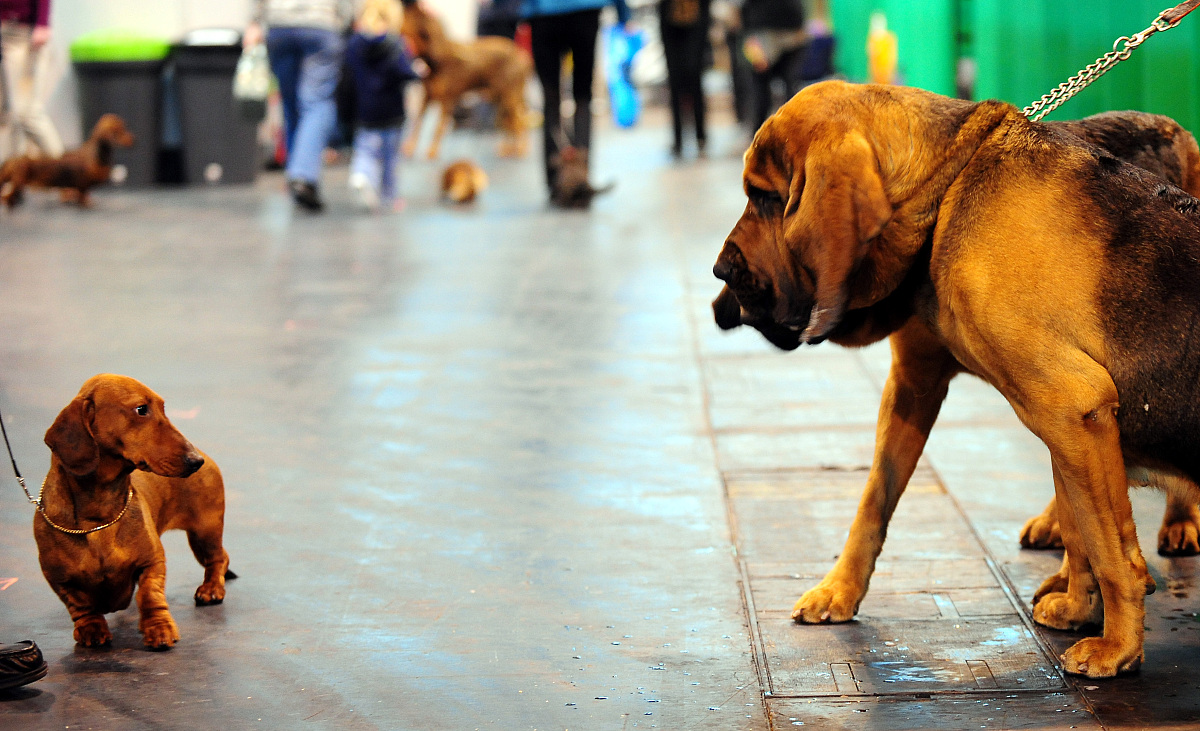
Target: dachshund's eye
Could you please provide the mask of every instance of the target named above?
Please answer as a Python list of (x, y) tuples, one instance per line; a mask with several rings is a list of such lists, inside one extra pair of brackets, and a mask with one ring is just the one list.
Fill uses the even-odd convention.
[(140, 416), (147, 416), (149, 413), (149, 409), (148, 405), (143, 404), (135, 408), (135, 412)]

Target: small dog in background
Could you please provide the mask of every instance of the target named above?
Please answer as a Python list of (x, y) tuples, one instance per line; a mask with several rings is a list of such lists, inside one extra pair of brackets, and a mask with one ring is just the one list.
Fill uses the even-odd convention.
[(45, 442), (51, 451), (50, 469), (42, 487), (39, 513), (34, 513), (33, 526), (41, 569), (48, 583), (66, 606), (74, 623), (74, 639), (87, 648), (111, 644), (112, 636), (104, 615), (127, 608), (136, 588), (139, 623), (146, 647), (165, 650), (177, 642), (180, 636), (165, 599), (166, 561), (160, 535), (170, 529), (184, 529), (196, 560), (204, 567), (204, 580), (193, 595), (197, 606), (222, 603), (227, 579), (235, 578), (223, 542), (225, 500), (222, 475), (213, 461), (197, 449), (167, 420), (163, 399), (139, 381), (125, 376), (102, 374), (88, 379), (46, 432)]
[(0, 166), (0, 200), (10, 209), (22, 202), (25, 187), (62, 189), (63, 201), (74, 201), (84, 208), (89, 205), (89, 192), (92, 187), (108, 182), (111, 174), (114, 146), (131, 147), (135, 139), (118, 115), (109, 113), (99, 119), (87, 141), (77, 149), (66, 152), (60, 158), (39, 158), (23, 156), (10, 159)]
[(478, 166), (467, 159), (460, 159), (448, 166), (443, 172), (441, 189), (443, 197), (455, 203), (461, 204), (474, 201), (488, 186), (488, 175)]
[(594, 196), (611, 191), (616, 186), (613, 181), (598, 189), (589, 182), (588, 150), (565, 144), (551, 159), (551, 164), (555, 172), (551, 201), (555, 206), (563, 208), (588, 209)]

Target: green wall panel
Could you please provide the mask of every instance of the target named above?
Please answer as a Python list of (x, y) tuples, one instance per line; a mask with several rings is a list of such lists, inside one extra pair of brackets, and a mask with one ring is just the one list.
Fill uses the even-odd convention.
[[(1024, 108), (1111, 49), (1115, 39), (1144, 29), (1172, 0), (1106, 0), (1082, 4), (1077, 0), (831, 0), (830, 5), (839, 45), (836, 59), (839, 70), (854, 81), (867, 78), (866, 40), (869, 17), (876, 9), (885, 13), (899, 44), (899, 65), (905, 83), (945, 94), (953, 94), (956, 63), (960, 54), (972, 55), (977, 65), (975, 99), (999, 98)], [(1072, 119), (1111, 109), (1136, 109), (1169, 115), (1200, 134), (1200, 11), (1194, 12), (1175, 29), (1154, 35), (1129, 58), (1047, 118)], [(967, 33), (965, 37), (956, 36), (960, 25)]]

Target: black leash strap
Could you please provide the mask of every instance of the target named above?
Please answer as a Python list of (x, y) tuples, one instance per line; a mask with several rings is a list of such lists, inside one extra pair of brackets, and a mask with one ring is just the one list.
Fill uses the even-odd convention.
[[(40, 507), (40, 502), (32, 496), (28, 490), (24, 479), (20, 472), (14, 457), (6, 429), (3, 422), (2, 413), (0, 413), (0, 433), (3, 437), (8, 455), (16, 478), (22, 489), (25, 493), (29, 502)], [(1195, 1), (1200, 3), (1200, 0)]]

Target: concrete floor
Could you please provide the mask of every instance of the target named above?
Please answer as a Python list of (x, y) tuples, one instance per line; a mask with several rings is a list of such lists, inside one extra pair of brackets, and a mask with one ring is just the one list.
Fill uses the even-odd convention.
[(1060, 556), (1018, 550), (1016, 532), (1052, 493), (1046, 452), (986, 385), (956, 380), (917, 477), (902, 503), (860, 620), (840, 627), (798, 627), (786, 617), (794, 599), (821, 576), (841, 547), (869, 459), (887, 348), (849, 352), (829, 344), (784, 355), (750, 332), (720, 333), (710, 319), (711, 264), (742, 207), (739, 134), (719, 129), (711, 160), (670, 165), (664, 128), (601, 130), (594, 177), (619, 183), (587, 213), (548, 210), (537, 161), (497, 161), (487, 139), (452, 135), (445, 156), (476, 155), (492, 175), (492, 187), (475, 206), (451, 210), (435, 200), (436, 165), (416, 161), (403, 169), (408, 211), (381, 217), (353, 213), (340, 167), (329, 172), (329, 212), (319, 218), (296, 213), (272, 174), (256, 186), (143, 192), (105, 190), (87, 212), (35, 195), (23, 210), (0, 216), (0, 400), (19, 463), (35, 486), (49, 463), (41, 435), (87, 376), (106, 371), (137, 376), (165, 397), (174, 423), (222, 466), (227, 486), (226, 544), (238, 574), (223, 606), (195, 608), (190, 597), (201, 576), (180, 533), (167, 534), (169, 599), (184, 639), (166, 654), (143, 651), (133, 609), (112, 616), (112, 649), (76, 649), (66, 612), (39, 574), (26, 501), (11, 478), (0, 478), (0, 641), (37, 640), (52, 666), (46, 680), (0, 698), (0, 727), (19, 729), (294, 729), (660, 729), (1194, 728), (1200, 719), (1200, 604), (1193, 595), (1196, 559), (1164, 560), (1152, 554), (1162, 497), (1137, 496), (1140, 529), (1161, 591), (1148, 599), (1147, 665), (1129, 679), (1079, 682), (1063, 677), (1054, 658), (1077, 635), (1033, 630), (1028, 598)]

